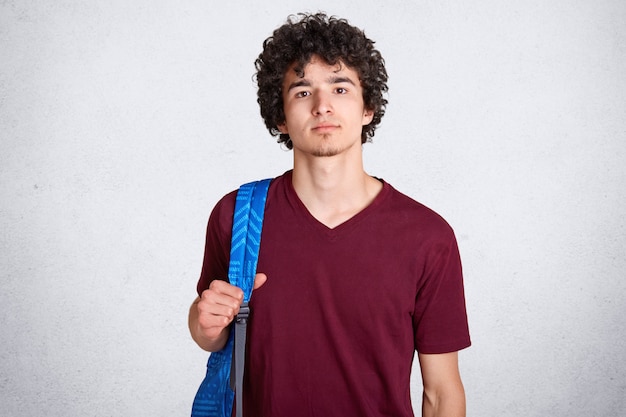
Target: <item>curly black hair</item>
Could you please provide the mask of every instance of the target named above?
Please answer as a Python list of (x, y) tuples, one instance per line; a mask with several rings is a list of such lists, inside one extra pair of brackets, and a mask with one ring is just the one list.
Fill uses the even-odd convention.
[(282, 83), (287, 70), (295, 63), (297, 72), (302, 72), (313, 56), (320, 56), (328, 65), (342, 64), (352, 68), (358, 73), (362, 87), (365, 108), (374, 112), (372, 121), (362, 129), (361, 138), (362, 143), (370, 141), (385, 112), (387, 101), (382, 95), (388, 91), (386, 70), (384, 60), (378, 50), (374, 48), (374, 42), (365, 36), (363, 31), (349, 24), (346, 20), (320, 13), (313, 14), (302, 14), (289, 16), (286, 23), (274, 31), (272, 36), (266, 39), (263, 44), (263, 50), (255, 62), (258, 90), (257, 94), (261, 115), (271, 135), (279, 136), (278, 143), (284, 143), (289, 150), (293, 147), (288, 134), (282, 134), (277, 127), (284, 122), (285, 118), (282, 94)]

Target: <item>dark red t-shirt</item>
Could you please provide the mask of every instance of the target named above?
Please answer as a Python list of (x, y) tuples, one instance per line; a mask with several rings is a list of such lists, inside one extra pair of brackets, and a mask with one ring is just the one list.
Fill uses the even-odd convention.
[[(291, 171), (273, 180), (268, 195), (257, 271), (268, 275), (267, 283), (252, 294), (244, 387), (244, 411), (247, 416), (297, 417), (320, 416), (413, 416), (410, 395), (410, 374), (415, 350), (421, 353), (442, 353), (460, 350), (470, 345), (460, 259), (453, 231), (440, 216), (383, 182), (383, 189), (369, 206), (346, 222), (332, 229), (317, 221), (307, 210), (296, 194), (291, 181)], [(227, 274), (235, 193), (230, 193), (217, 204), (210, 217), (202, 272), (197, 288), (199, 293), (206, 289), (212, 279), (225, 279)]]

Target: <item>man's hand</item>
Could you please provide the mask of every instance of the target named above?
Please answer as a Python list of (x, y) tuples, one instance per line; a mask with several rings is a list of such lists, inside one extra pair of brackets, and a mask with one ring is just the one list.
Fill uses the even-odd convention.
[[(189, 311), (189, 328), (193, 339), (202, 349), (212, 352), (219, 350), (224, 346), (228, 338), (229, 326), (238, 313), (243, 300), (243, 291), (239, 288), (221, 280), (213, 280), (208, 289), (202, 292), (201, 296), (194, 301)], [(267, 276), (260, 272), (255, 278), (253, 289), (258, 289), (266, 282)]]

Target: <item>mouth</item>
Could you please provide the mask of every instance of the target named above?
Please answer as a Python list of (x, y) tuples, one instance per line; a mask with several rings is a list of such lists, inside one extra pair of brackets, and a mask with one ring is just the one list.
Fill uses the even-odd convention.
[(333, 131), (338, 128), (338, 126), (333, 124), (326, 123), (322, 123), (313, 127), (312, 130), (316, 132), (328, 132)]

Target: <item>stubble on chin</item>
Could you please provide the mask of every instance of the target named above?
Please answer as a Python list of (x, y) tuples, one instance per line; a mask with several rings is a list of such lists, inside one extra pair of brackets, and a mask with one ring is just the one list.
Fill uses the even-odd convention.
[(313, 152), (313, 156), (318, 157), (331, 157), (336, 156), (339, 152), (339, 151), (333, 148), (332, 149), (326, 148), (322, 149), (318, 149)]
[(341, 149), (332, 143), (332, 139), (331, 135), (324, 135), (323, 141), (317, 148), (313, 150), (312, 155), (316, 157), (331, 157), (335, 156), (341, 152)]

